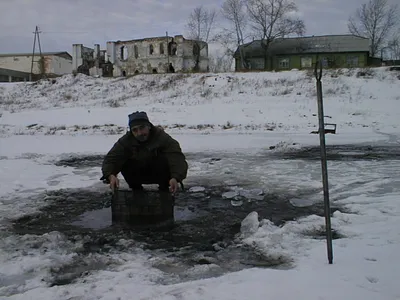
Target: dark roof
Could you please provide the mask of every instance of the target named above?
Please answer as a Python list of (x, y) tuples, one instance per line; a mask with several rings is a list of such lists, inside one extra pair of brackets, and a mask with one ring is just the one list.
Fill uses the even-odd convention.
[[(67, 52), (65, 51), (63, 52), (42, 52), (42, 56), (60, 56), (72, 60), (72, 56)], [(25, 56), (32, 56), (33, 54), (33, 52), (29, 52), (31, 53), (7, 53), (1, 54), (0, 52), (0, 57), (6, 57)], [(39, 52), (35, 52), (35, 56), (39, 56)]]
[[(276, 39), (270, 44), (268, 52), (272, 55), (297, 54), (302, 53), (306, 54), (317, 53), (352, 52), (369, 52), (370, 48), (370, 44), (369, 39), (363, 37), (352, 35), (327, 35), (323, 36), (315, 36), (290, 38)], [(255, 57), (264, 55), (263, 44), (262, 46), (263, 41), (259, 40), (254, 41), (240, 46), (244, 51), (244, 55)], [(239, 56), (239, 46), (234, 54), (235, 58)]]
[(30, 73), (26, 72), (23, 72), (10, 69), (0, 68), (0, 75), (10, 76), (20, 77), (24, 78), (25, 77), (29, 77)]

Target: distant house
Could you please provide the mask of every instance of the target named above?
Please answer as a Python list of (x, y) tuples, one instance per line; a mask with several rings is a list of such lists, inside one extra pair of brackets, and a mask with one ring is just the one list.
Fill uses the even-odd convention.
[(256, 40), (238, 47), (234, 54), (236, 72), (247, 68), (242, 68), (242, 59), (249, 70), (276, 70), (305, 69), (312, 68), (315, 64), (317, 58), (322, 61), (323, 67), (363, 67), (368, 65), (370, 61), (370, 43), (369, 39), (353, 35), (327, 35), (325, 36), (318, 36), (291, 38), (278, 39), (272, 42), (269, 46), (267, 54), (261, 40)]
[[(65, 52), (42, 52), (42, 57), (39, 56), (39, 53), (35, 53), (32, 73), (38, 75), (38, 74), (55, 75), (61, 75), (68, 74), (72, 73), (72, 57), (69, 53)], [(7, 54), (0, 54), (0, 68), (5, 69), (27, 73), (31, 73), (32, 59), (33, 53), (11, 53)]]
[(124, 76), (143, 73), (165, 73), (169, 72), (202, 71), (208, 71), (208, 44), (204, 42), (200, 41), (186, 39), (181, 35), (177, 35), (173, 37), (155, 37), (124, 41), (113, 41), (107, 42), (107, 51), (108, 59), (113, 65), (113, 76)]

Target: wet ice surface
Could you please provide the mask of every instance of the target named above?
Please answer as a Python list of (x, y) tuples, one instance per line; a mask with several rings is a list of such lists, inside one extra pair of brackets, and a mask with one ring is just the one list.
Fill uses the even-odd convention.
[[(400, 160), (400, 147), (397, 145), (326, 145), (327, 159), (331, 161), (350, 160), (350, 161), (357, 160)], [(291, 159), (320, 160), (320, 147), (316, 146), (306, 147), (298, 149), (291, 151), (279, 151), (272, 154), (273, 158)]]
[[(48, 274), (43, 280), (50, 285), (62, 285), (70, 283), (98, 270), (111, 269), (122, 262), (117, 257), (140, 250), (148, 254), (152, 265), (170, 275), (163, 277), (162, 282), (176, 282), (214, 276), (254, 266), (288, 268), (292, 262), (285, 257), (269, 257), (256, 251), (251, 246), (238, 243), (237, 236), (242, 230), (252, 232), (255, 222), (253, 212), (257, 212), (259, 219), (267, 219), (279, 226), (290, 220), (313, 214), (323, 215), (323, 197), (320, 184), (321, 176), (318, 147), (282, 152), (267, 150), (257, 155), (247, 156), (242, 154), (226, 157), (217, 153), (188, 155), (195, 178), (176, 199), (175, 215), (176, 223), (174, 228), (168, 230), (158, 229), (147, 229), (134, 230), (113, 225), (111, 221), (111, 195), (107, 189), (92, 188), (56, 190), (34, 196), (45, 200), (46, 204), (37, 214), (29, 215), (14, 221), (9, 229), (1, 233), (0, 249), (17, 257), (51, 253), (51, 263), (44, 260), (37, 268), (49, 269)], [(400, 182), (395, 180), (385, 181), (385, 178), (396, 178), (398, 167), (398, 149), (393, 147), (356, 147), (352, 149), (349, 145), (328, 149), (328, 154), (336, 153), (336, 158), (329, 162), (332, 210), (341, 209), (340, 200), (359, 193), (378, 195), (399, 189)], [(83, 172), (91, 166), (98, 166), (102, 156), (72, 156), (58, 160), (57, 164), (75, 167), (77, 171)], [(15, 286), (34, 276), (35, 268), (23, 275), (17, 274), (0, 275), (0, 285), (7, 287), (3, 294), (12, 294)], [(306, 234), (316, 239), (324, 238), (324, 232), (317, 228)], [(248, 170), (251, 165), (251, 171), (245, 179), (238, 170)], [(340, 234), (334, 233), (334, 238), (341, 238)], [(392, 159), (390, 164), (380, 162)]]
[(103, 208), (86, 212), (79, 216), (77, 220), (71, 222), (72, 225), (77, 226), (84, 228), (97, 229), (103, 229), (112, 226), (111, 209), (112, 208), (106, 207), (104, 208)]

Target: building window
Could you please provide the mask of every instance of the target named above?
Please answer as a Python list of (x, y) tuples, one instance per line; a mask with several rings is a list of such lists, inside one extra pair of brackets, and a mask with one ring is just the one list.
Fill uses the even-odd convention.
[(120, 59), (123, 60), (127, 60), (128, 56), (128, 55), (127, 47), (126, 46), (122, 46), (120, 49)]
[(289, 58), (280, 58), (278, 61), (278, 65), (280, 69), (289, 69)]
[(154, 48), (152, 44), (150, 44), (149, 49), (149, 53), (151, 56), (154, 52)]
[(302, 57), (301, 60), (301, 68), (311, 68), (312, 66), (312, 57)]
[(194, 43), (193, 46), (193, 55), (195, 56), (199, 56), (200, 54), (200, 45), (199, 47), (198, 43)]
[(169, 63), (168, 71), (166, 72), (171, 73), (175, 73), (175, 70), (172, 64), (173, 63)]
[(134, 45), (134, 54), (135, 58), (138, 58), (139, 56), (138, 49), (137, 45)]
[(356, 56), (348, 56), (347, 59), (347, 65), (350, 67), (358, 67), (359, 65), (359, 58)]
[(173, 38), (171, 42), (169, 42), (168, 47), (168, 54), (172, 56), (176, 55), (177, 51), (177, 43), (173, 41), (175, 40)]
[(164, 44), (162, 43), (160, 43), (160, 54), (164, 54)]

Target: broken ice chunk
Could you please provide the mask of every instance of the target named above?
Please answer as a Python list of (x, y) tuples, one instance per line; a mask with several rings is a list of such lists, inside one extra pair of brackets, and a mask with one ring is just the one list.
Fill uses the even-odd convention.
[(234, 206), (239, 206), (243, 205), (243, 200), (235, 198), (233, 199), (231, 199), (231, 205)]
[(241, 227), (240, 230), (241, 234), (245, 237), (247, 237), (257, 232), (257, 231), (259, 227), (260, 223), (258, 219), (258, 213), (256, 212), (250, 212), (246, 217), (241, 223)]
[(242, 190), (238, 193), (240, 193), (240, 196), (242, 196), (248, 199), (261, 200), (265, 199), (264, 198), (264, 191), (261, 189), (254, 189), (250, 190)]
[(199, 186), (193, 186), (195, 187), (191, 187), (189, 190), (189, 192), (201, 192), (205, 191), (205, 187)]
[(231, 199), (236, 197), (239, 196), (239, 192), (237, 191), (228, 191), (230, 192), (226, 192), (222, 194), (222, 198), (227, 199)]
[(309, 198), (306, 197), (302, 198), (293, 198), (289, 200), (290, 204), (296, 207), (306, 207), (314, 205), (316, 201), (310, 197)]

